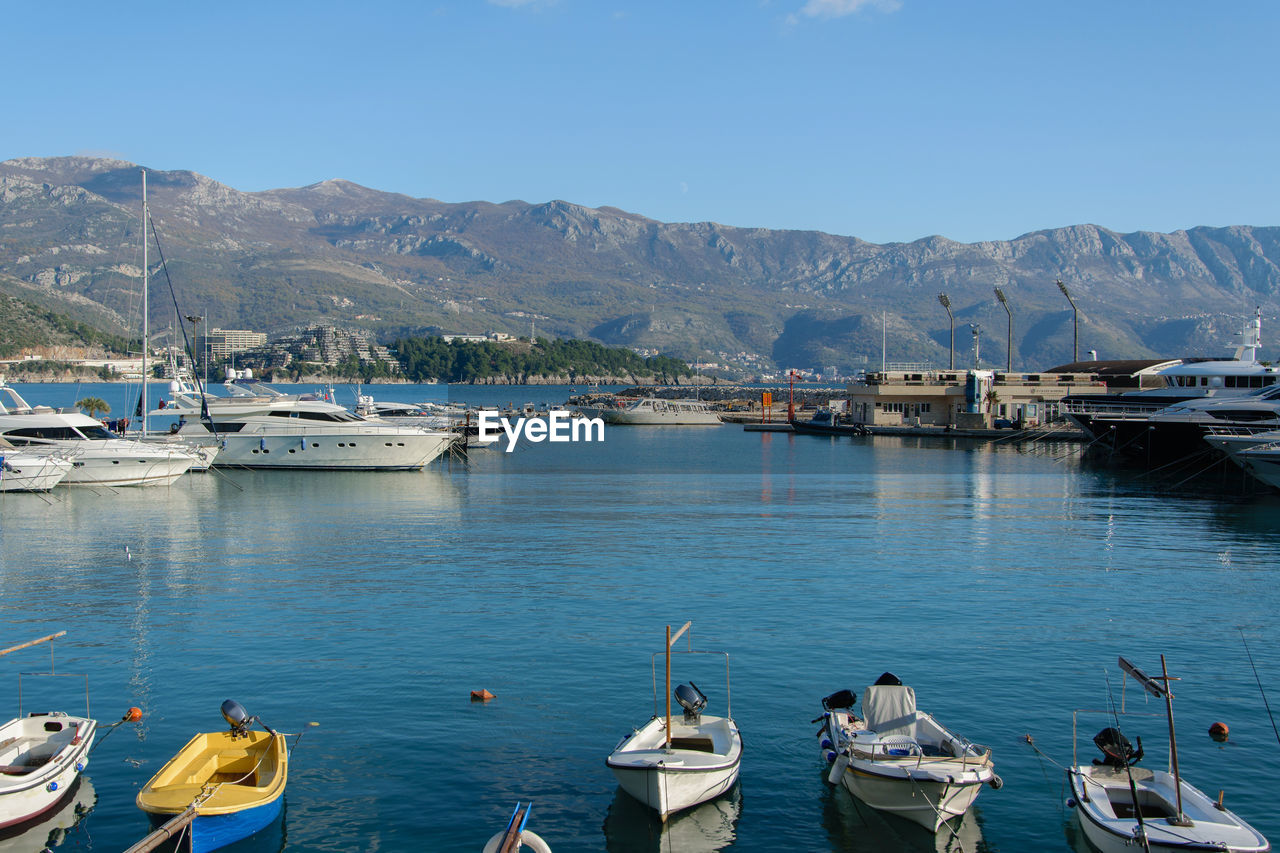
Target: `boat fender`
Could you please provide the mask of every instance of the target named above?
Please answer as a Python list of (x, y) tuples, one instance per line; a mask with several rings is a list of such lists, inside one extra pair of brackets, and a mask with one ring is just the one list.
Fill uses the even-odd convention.
[(820, 742), (820, 749), (825, 751), (826, 750), (834, 750), (834, 745), (831, 740), (827, 737), (823, 737)]
[(1066, 806), (1069, 808), (1076, 808), (1077, 804), (1076, 800), (1072, 797), (1066, 798)]
[(849, 764), (849, 756), (841, 754), (837, 757), (828, 773), (827, 780), (829, 784), (835, 785), (839, 783), (845, 772)]
[(58, 790), (58, 785), (57, 781), (50, 781), (46, 787), (49, 792), (54, 792)]
[(824, 760), (829, 764), (834, 763), (837, 757), (837, 753), (832, 750), (828, 749), (824, 751), (823, 756)]
[(992, 789), (997, 790), (1003, 787), (1003, 779), (993, 772), (992, 778), (988, 782), (988, 783)]

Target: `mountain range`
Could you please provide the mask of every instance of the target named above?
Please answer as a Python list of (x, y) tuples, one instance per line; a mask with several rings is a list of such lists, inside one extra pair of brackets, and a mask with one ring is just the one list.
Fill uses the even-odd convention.
[[(977, 325), (983, 366), (1005, 367), (1011, 336), (1014, 370), (1040, 370), (1073, 360), (1073, 311), (1055, 281), (1064, 281), (1078, 307), (1079, 353), (1096, 350), (1101, 359), (1222, 354), (1258, 305), (1264, 311), (1264, 336), (1274, 326), (1280, 277), (1280, 227), (1235, 226), (1121, 234), (1090, 224), (1032, 232), (1008, 241), (958, 243), (936, 235), (907, 243), (876, 244), (821, 232), (744, 228), (714, 223), (664, 223), (610, 207), (590, 208), (563, 201), (450, 203), (378, 191), (337, 179), (295, 189), (242, 192), (190, 171), (147, 171), (149, 211), (160, 248), (151, 247), (151, 324), (164, 327), (177, 312), (204, 316), (212, 326), (278, 333), (316, 322), (372, 329), (385, 341), (407, 334), (500, 332), (586, 338), (689, 358), (713, 356), (743, 364), (850, 369), (890, 362), (950, 363), (951, 325), (937, 295), (947, 293), (954, 316), (956, 366), (971, 366)], [(9, 159), (0, 166), (0, 293), (115, 335), (137, 335), (140, 325), (142, 166), (115, 160), (81, 157)], [(1007, 296), (1008, 314), (996, 298), (997, 286)]]

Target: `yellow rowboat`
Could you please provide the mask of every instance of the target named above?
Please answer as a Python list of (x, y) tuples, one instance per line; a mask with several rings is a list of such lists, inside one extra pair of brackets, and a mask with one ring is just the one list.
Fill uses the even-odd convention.
[(243, 714), (243, 709), (235, 705), (240, 714), (240, 724), (233, 722), (231, 731), (197, 734), (146, 784), (137, 797), (136, 803), (158, 827), (190, 809), (195, 813), (190, 825), (191, 853), (206, 853), (247, 837), (269, 826), (281, 813), (288, 772), (288, 749), (285, 735), (270, 731), (246, 731), (247, 725), (256, 719)]

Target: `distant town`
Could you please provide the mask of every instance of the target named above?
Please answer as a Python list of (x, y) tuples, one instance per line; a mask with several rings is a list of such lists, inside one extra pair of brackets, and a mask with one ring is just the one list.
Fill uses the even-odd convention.
[[(250, 330), (213, 328), (197, 331), (190, 349), (172, 344), (150, 349), (148, 371), (154, 377), (174, 378), (175, 374), (201, 370), (217, 380), (225, 367), (248, 368), (284, 380), (323, 376), (378, 381), (416, 381), (405, 376), (402, 358), (389, 346), (378, 344), (370, 331), (317, 324), (269, 340), (268, 333)], [(49, 377), (51, 373), (67, 371), (79, 374), (91, 374), (103, 381), (138, 381), (144, 368), (141, 354), (124, 356), (92, 352), (87, 346), (34, 347), (11, 359), (0, 360), (0, 371)], [(786, 381), (788, 375), (805, 382), (844, 380), (833, 365), (819, 370), (804, 368), (778, 370), (753, 353), (719, 353), (716, 360), (698, 360), (688, 364), (686, 369), (707, 381)], [(435, 337), (447, 344), (528, 345), (528, 339), (501, 332), (478, 334), (442, 334)], [(653, 348), (624, 348), (644, 360), (666, 359)]]

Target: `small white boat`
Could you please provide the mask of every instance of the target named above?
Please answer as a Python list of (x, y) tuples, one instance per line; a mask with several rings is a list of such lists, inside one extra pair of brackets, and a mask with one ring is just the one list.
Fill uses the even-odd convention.
[(533, 831), (526, 829), (533, 803), (517, 803), (505, 830), (493, 835), (483, 848), (483, 853), (513, 853), (526, 847), (534, 853), (552, 853), (549, 845)]
[(72, 463), (55, 452), (35, 453), (22, 451), (0, 438), (0, 492), (17, 491), (47, 491), (62, 481), (72, 469)]
[[(663, 822), (673, 813), (716, 797), (732, 788), (738, 779), (743, 748), (741, 735), (732, 717), (729, 699), (728, 654), (723, 652), (726, 668), (726, 716), (719, 717), (701, 714), (707, 703), (706, 696), (691, 682), (677, 686), (674, 696), (684, 710), (683, 719), (673, 719), (671, 711), (671, 647), (690, 626), (688, 622), (673, 635), (667, 626), (666, 661), (666, 716), (657, 715), (655, 688), (655, 716), (645, 725), (622, 738), (608, 758), (607, 763), (625, 792), (656, 810)], [(656, 688), (656, 653), (654, 683)]]
[[(87, 765), (97, 726), (96, 721), (86, 716), (73, 716), (61, 711), (32, 713), (23, 717), (19, 708), (19, 716), (0, 727), (0, 829), (17, 826), (32, 821), (53, 810), (70, 794), (79, 775)], [(66, 632), (61, 632), (0, 651), (0, 656), (61, 637)]]
[(865, 689), (862, 701), (863, 716), (859, 718), (852, 709), (857, 700), (853, 693), (845, 689), (825, 698), (818, 739), (825, 760), (831, 765), (827, 781), (844, 785), (858, 800), (876, 809), (901, 816), (935, 833), (944, 822), (964, 815), (986, 784), (998, 789), (1002, 783), (993, 768), (990, 749), (978, 746), (948, 730), (930, 715), (916, 709), (914, 690), (887, 672), (875, 684)]
[(33, 820), (59, 805), (87, 764), (96, 729), (96, 721), (87, 717), (71, 716), (63, 712), (44, 712), (14, 719), (0, 727), (0, 829)]
[(1133, 766), (1144, 756), (1139, 738), (1136, 750), (1117, 727), (1107, 727), (1093, 739), (1105, 756), (1089, 765), (1074, 764), (1066, 771), (1072, 795), (1067, 804), (1074, 807), (1086, 838), (1102, 853), (1131, 853), (1139, 850), (1154, 853), (1173, 853), (1177, 851), (1222, 851), (1226, 853), (1263, 853), (1272, 849), (1267, 839), (1246, 822), (1181, 778), (1178, 764), (1169, 687), (1169, 678), (1162, 654), (1162, 676), (1151, 678), (1123, 658), (1118, 659), (1122, 669), (1152, 695), (1165, 699), (1170, 737), (1170, 771), (1157, 771)]

